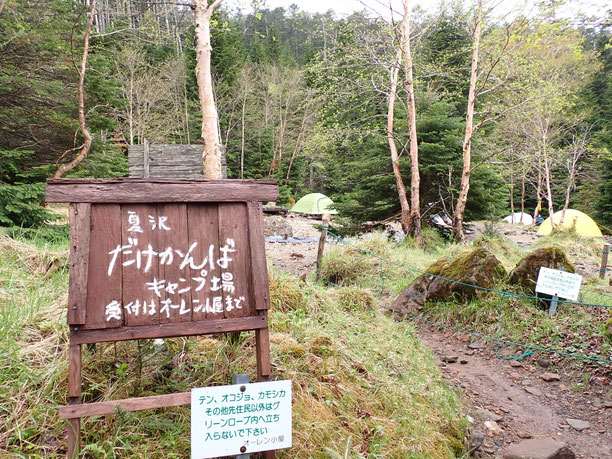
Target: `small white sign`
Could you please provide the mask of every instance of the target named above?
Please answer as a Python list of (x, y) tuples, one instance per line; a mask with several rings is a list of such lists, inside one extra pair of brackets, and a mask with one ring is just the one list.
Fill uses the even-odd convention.
[(574, 301), (578, 299), (582, 279), (581, 275), (570, 273), (563, 271), (542, 267), (541, 266), (539, 273), (535, 291), (541, 293), (567, 299)]
[(292, 431), (291, 380), (199, 388), (191, 389), (191, 459), (199, 459), (251, 453), (292, 447)]

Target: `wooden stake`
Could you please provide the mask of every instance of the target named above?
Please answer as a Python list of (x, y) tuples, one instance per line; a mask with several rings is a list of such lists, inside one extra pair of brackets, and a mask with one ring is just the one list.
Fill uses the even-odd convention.
[[(80, 344), (69, 344), (69, 364), (68, 387), (68, 404), (73, 405), (81, 404), (81, 379), (82, 357), (82, 350)], [(67, 434), (68, 447), (67, 448), (67, 458), (71, 459), (79, 457), (80, 447), (81, 417), (68, 419)]]
[(600, 278), (603, 280), (606, 274), (608, 262), (608, 257), (610, 250), (610, 244), (605, 244), (603, 249), (601, 266), (600, 271)]
[(325, 228), (328, 226), (331, 216), (330, 214), (324, 214), (322, 218), (322, 225), (324, 228), (322, 228), (319, 242), (318, 247), (316, 263), (316, 281), (319, 281), (320, 277), (320, 268), (325, 246), (327, 232)]

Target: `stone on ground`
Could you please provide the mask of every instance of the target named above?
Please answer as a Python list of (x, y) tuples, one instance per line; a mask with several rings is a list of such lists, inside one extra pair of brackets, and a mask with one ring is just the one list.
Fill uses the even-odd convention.
[(507, 274), (500, 261), (490, 252), (482, 247), (469, 253), (461, 255), (451, 260), (442, 258), (429, 266), (425, 273), (416, 278), (397, 298), (390, 308), (401, 313), (413, 313), (428, 301), (443, 300), (450, 297), (468, 299), (475, 296), (481, 290), (471, 286), (472, 285), (488, 288), (493, 288), (498, 280), (506, 276)]
[(278, 216), (269, 216), (264, 219), (265, 232), (265, 236), (272, 236), (293, 237), (293, 231), (292, 226), (288, 223), (284, 217)]
[(578, 431), (582, 431), (590, 428), (591, 426), (589, 422), (576, 419), (568, 418), (567, 417), (566, 421), (572, 428)]
[(535, 294), (535, 288), (540, 268), (543, 267), (554, 269), (564, 268), (566, 272), (575, 273), (575, 268), (568, 259), (564, 251), (559, 247), (551, 246), (553, 247), (545, 247), (534, 251), (520, 260), (510, 275), (510, 282), (521, 286), (525, 291), (531, 295)]
[(575, 455), (568, 447), (557, 441), (551, 438), (541, 438), (525, 440), (506, 449), (503, 454), (503, 459), (575, 459)]

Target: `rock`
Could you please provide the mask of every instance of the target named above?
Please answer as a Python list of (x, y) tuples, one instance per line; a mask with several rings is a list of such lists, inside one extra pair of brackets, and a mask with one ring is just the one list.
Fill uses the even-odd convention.
[(517, 368), (522, 367), (522, 364), (520, 362), (513, 360), (510, 361), (510, 366)]
[(469, 350), (465, 352), (465, 355), (470, 356), (474, 355), (475, 351), (473, 350)]
[(281, 236), (285, 238), (288, 237), (293, 237), (293, 231), (292, 226), (288, 223), (284, 217), (280, 216), (269, 216), (264, 219), (264, 224), (265, 228), (264, 230), (265, 236)]
[(442, 361), (448, 363), (456, 363), (458, 360), (458, 356), (456, 355), (448, 355), (450, 356), (445, 356), (441, 358)]
[(612, 400), (608, 400), (603, 402), (603, 406), (606, 408), (612, 408)]
[(556, 269), (563, 267), (567, 272), (574, 273), (576, 269), (568, 259), (564, 251), (559, 246), (552, 246), (535, 250), (519, 261), (510, 275), (510, 283), (521, 286), (528, 294), (533, 295), (535, 292), (535, 287), (540, 268), (545, 267)]
[(491, 433), (496, 434), (501, 434), (503, 433), (503, 429), (494, 421), (485, 421), (484, 424), (485, 426)]
[(528, 439), (532, 438), (532, 434), (530, 432), (524, 431), (518, 431), (517, 434), (518, 437), (522, 439)]
[(560, 376), (558, 374), (547, 372), (546, 372), (539, 376), (546, 382), (558, 381), (560, 380)]
[(589, 422), (570, 418), (566, 418), (566, 422), (574, 429), (580, 432), (584, 430), (589, 429), (591, 426)]
[(512, 379), (517, 380), (521, 378), (521, 375), (519, 373), (513, 372), (508, 375), (508, 378)]
[(541, 367), (544, 368), (548, 368), (551, 364), (550, 360), (545, 358), (542, 358), (537, 360), (537, 364)]
[(484, 349), (485, 348), (485, 344), (482, 342), (477, 341), (468, 344), (468, 348), (474, 350)]
[(461, 358), (460, 363), (466, 365), (464, 364), (468, 364), (468, 360), (464, 359), (462, 359)]
[(557, 441), (551, 438), (541, 438), (525, 440), (506, 449), (503, 453), (503, 459), (575, 459), (575, 455), (568, 447)]
[(472, 429), (470, 437), (468, 441), (469, 448), (467, 449), (471, 450), (475, 450), (477, 449), (483, 444), (485, 437), (484, 433), (479, 430), (475, 429)]
[(539, 389), (531, 386), (525, 386), (524, 389), (527, 392), (533, 395), (538, 396), (543, 396), (543, 392)]
[(484, 408), (478, 407), (476, 407), (474, 411), (475, 414), (486, 421), (491, 421), (498, 422), (502, 420), (502, 416), (501, 416), (490, 411)]
[[(407, 287), (399, 295), (391, 306), (392, 310), (399, 312), (412, 313), (428, 301), (442, 300), (451, 297), (458, 299), (468, 299), (474, 297), (480, 290), (469, 285), (474, 285), (489, 288), (493, 288), (497, 281), (507, 275), (500, 261), (490, 252), (482, 247), (462, 255), (450, 260), (442, 258), (428, 267), (425, 273), (419, 276)], [(451, 279), (458, 282), (450, 282), (442, 278)]]

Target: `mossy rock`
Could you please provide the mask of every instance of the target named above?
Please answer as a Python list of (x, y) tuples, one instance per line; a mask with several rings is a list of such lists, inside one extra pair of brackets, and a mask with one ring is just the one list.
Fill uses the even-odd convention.
[(612, 343), (612, 314), (611, 312), (610, 318), (604, 326), (604, 334), (611, 343)]
[(575, 273), (575, 267), (568, 259), (563, 249), (557, 246), (551, 246), (538, 249), (532, 252), (520, 260), (510, 275), (510, 283), (520, 286), (528, 293), (532, 295), (535, 294), (535, 287), (540, 269), (542, 267), (547, 267), (553, 269), (557, 269), (564, 268), (566, 272)]
[(465, 300), (473, 297), (482, 290), (475, 287), (494, 288), (497, 283), (507, 275), (500, 261), (490, 252), (483, 248), (479, 248), (450, 260), (444, 258), (437, 261), (428, 268), (425, 273), (415, 279), (397, 298), (391, 307), (394, 311), (403, 312), (411, 312), (421, 307), (427, 301), (443, 300), (453, 296), (459, 300)]

